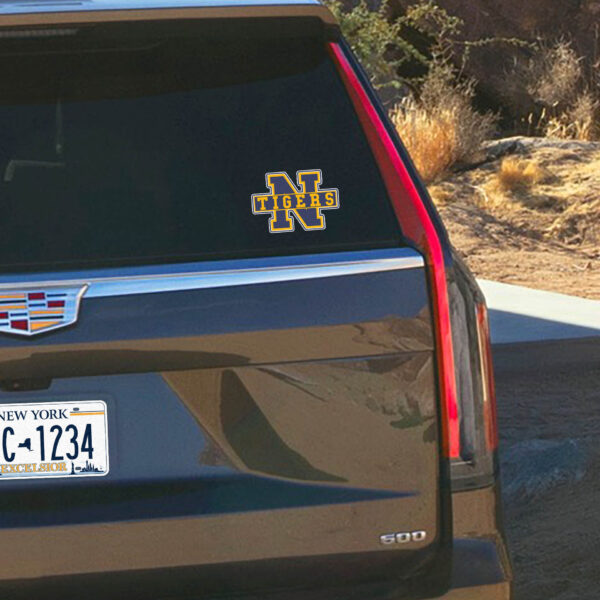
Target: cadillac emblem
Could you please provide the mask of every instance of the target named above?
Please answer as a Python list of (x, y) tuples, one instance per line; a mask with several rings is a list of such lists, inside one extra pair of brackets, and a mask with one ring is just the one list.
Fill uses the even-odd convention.
[(0, 289), (0, 333), (6, 333), (27, 336), (36, 335), (67, 326), (77, 321), (80, 301), (88, 286), (84, 285), (74, 285), (76, 286), (12, 289)]

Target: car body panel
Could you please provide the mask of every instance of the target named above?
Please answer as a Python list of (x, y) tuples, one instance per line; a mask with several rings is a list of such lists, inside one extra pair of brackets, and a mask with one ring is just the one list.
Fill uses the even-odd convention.
[[(323, 276), (306, 278), (301, 257), (292, 258), (293, 268), (282, 281), (270, 281), (269, 272), (279, 275), (283, 259), (261, 260), (263, 283), (143, 293), (124, 279), (123, 295), (83, 297), (78, 325), (27, 340), (11, 335), (0, 336), (1, 403), (102, 400), (108, 409), (110, 472), (100, 479), (1, 480), (4, 506), (0, 540), (7, 568), (0, 580), (195, 566), (200, 570), (229, 563), (288, 560), (294, 555), (315, 565), (331, 554), (352, 562), (361, 554), (371, 569), (355, 569), (350, 578), (360, 581), (395, 564), (399, 573), (417, 573), (439, 555), (439, 449), (432, 334), (424, 270), (418, 253), (403, 251), (371, 251), (347, 261), (341, 252), (328, 264), (322, 255), (317, 267)], [(386, 548), (379, 538), (386, 532), (425, 530), (427, 538), (404, 547)], [(348, 274), (327, 271), (330, 265), (352, 265)], [(303, 571), (289, 566), (289, 586)], [(111, 278), (89, 277), (90, 288)], [(244, 582), (231, 584), (243, 592)], [(224, 264), (212, 271), (225, 274)], [(279, 266), (266, 269), (269, 260)]]

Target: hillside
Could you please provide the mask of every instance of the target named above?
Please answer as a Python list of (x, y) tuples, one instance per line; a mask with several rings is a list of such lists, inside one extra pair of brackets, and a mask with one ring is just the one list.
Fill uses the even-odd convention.
[[(584, 72), (589, 73), (600, 57), (600, 0), (470, 0), (446, 0), (437, 3), (452, 15), (463, 20), (462, 33), (467, 40), (480, 40), (488, 38), (514, 38), (533, 43), (538, 39), (553, 40), (562, 39), (570, 41), (581, 59)], [(525, 61), (532, 56), (530, 50), (507, 44), (493, 44), (473, 48), (470, 59), (465, 67), (465, 73), (478, 81), (481, 100), (496, 109), (500, 108), (508, 114), (527, 114), (531, 107), (530, 100), (517, 83), (513, 71), (515, 61)], [(395, 16), (404, 13), (408, 6), (416, 4), (417, 0), (389, 0)]]
[(600, 143), (530, 138), (511, 138), (486, 144), (480, 163), (450, 177), (440, 183), (430, 186), (430, 192), (439, 209), (454, 245), (478, 277), (600, 300)]

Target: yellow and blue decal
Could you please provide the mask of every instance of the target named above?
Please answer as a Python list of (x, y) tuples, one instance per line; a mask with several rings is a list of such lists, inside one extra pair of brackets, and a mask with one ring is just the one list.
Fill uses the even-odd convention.
[(338, 209), (340, 206), (338, 189), (332, 188), (324, 189), (320, 188), (322, 181), (322, 171), (317, 169), (311, 170), (299, 170), (296, 174), (296, 183), (294, 183), (286, 172), (273, 172), (265, 174), (266, 183), (269, 193), (258, 193), (251, 196), (253, 214), (270, 214), (268, 224), (270, 233), (291, 232), (295, 231), (295, 220), (307, 231), (326, 229), (326, 222), (322, 210)]

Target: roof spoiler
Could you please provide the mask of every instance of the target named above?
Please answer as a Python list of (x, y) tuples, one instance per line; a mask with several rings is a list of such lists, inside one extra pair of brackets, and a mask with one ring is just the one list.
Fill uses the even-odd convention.
[(216, 19), (224, 20), (245, 18), (260, 19), (299, 17), (320, 20), (326, 29), (336, 36), (339, 27), (332, 13), (321, 3), (303, 3), (283, 2), (276, 4), (247, 2), (238, 4), (229, 3), (204, 5), (202, 0), (178, 2), (176, 6), (167, 0), (152, 0), (139, 2), (140, 8), (132, 8), (136, 4), (128, 2), (101, 2), (96, 1), (82, 2), (74, 6), (49, 0), (43, 3), (10, 5), (6, 4), (0, 8), (0, 33), (8, 28), (35, 27), (49, 28), (118, 22), (122, 23)]

